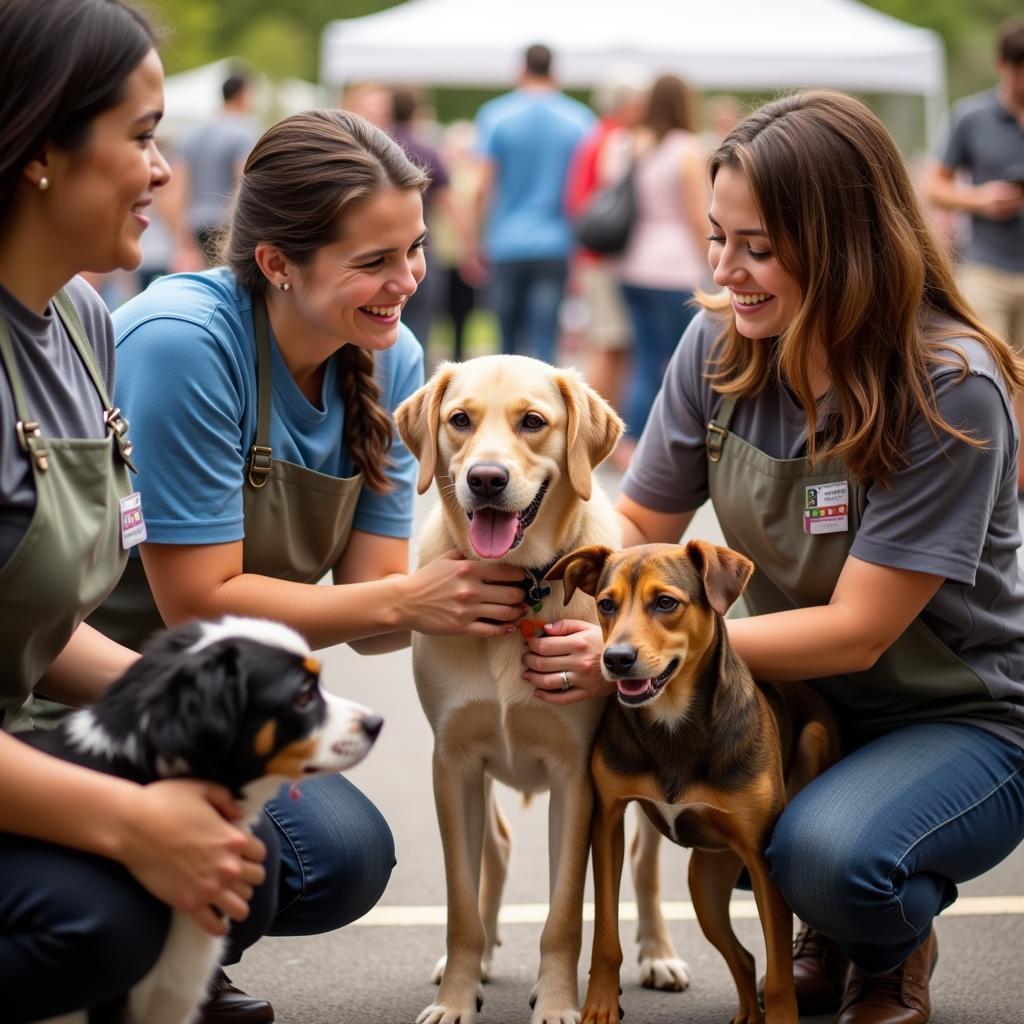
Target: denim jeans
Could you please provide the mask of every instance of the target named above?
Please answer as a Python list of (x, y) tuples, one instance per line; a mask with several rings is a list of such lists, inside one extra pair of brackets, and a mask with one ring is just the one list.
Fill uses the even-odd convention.
[(798, 794), (779, 818), (767, 851), (771, 872), (797, 917), (833, 939), (866, 973), (881, 973), (898, 965), (926, 938), (934, 917), (957, 898), (957, 884), (982, 874), (1006, 857), (1024, 837), (1024, 749), (972, 725), (939, 722), (904, 726), (867, 744), (847, 756)]
[(302, 784), (299, 799), (293, 801), (286, 790), (268, 804), (254, 831), (267, 845), (267, 880), (254, 893), (249, 917), (232, 928), (224, 963), (236, 963), (244, 950), (265, 934), (278, 936), (318, 934), (339, 928), (361, 917), (376, 904), (383, 893), (396, 862), (393, 838), (389, 826), (374, 804), (342, 775), (315, 778)]
[(636, 441), (646, 425), (650, 409), (661, 386), (669, 362), (685, 329), (697, 311), (690, 303), (693, 291), (659, 289), (623, 284), (622, 290), (633, 327), (633, 342), (630, 352), (631, 364), (624, 405), (624, 416), (630, 436)]
[[(6, 1024), (22, 1024), (79, 1009), (113, 1003), (148, 973), (163, 947), (169, 920), (169, 908), (146, 892), (123, 867), (113, 861), (58, 846), (0, 833), (0, 1019)], [(305, 781), (299, 801), (292, 801), (286, 793), (270, 802), (255, 830), (267, 845), (267, 880), (254, 894), (249, 917), (232, 928), (226, 961), (235, 963), (244, 949), (265, 934), (283, 935), (316, 934), (348, 924), (371, 909), (383, 892), (395, 862), (393, 837), (377, 807), (341, 775)]]
[(531, 356), (549, 363), (555, 363), (559, 324), (559, 314), (568, 272), (567, 261), (560, 259), (493, 262), (490, 297), (500, 325), (503, 353)]

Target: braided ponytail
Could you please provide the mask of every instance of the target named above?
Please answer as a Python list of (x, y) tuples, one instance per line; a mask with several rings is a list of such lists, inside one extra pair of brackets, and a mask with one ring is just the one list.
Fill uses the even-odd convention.
[(339, 374), (345, 406), (344, 439), (352, 453), (355, 464), (362, 471), (366, 485), (375, 492), (384, 493), (393, 488), (385, 471), (393, 464), (388, 454), (393, 438), (394, 426), (392, 418), (379, 403), (380, 389), (374, 375), (374, 353), (350, 344), (339, 352)]

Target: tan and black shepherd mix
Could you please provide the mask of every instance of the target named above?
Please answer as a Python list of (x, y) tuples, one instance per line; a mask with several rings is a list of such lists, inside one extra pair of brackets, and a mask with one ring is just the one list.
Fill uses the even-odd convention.
[(562, 580), (567, 599), (579, 590), (594, 597), (604, 638), (602, 672), (619, 690), (599, 729), (591, 762), (596, 794), (593, 834), (596, 915), (590, 981), (583, 1011), (584, 1024), (617, 1024), (620, 1018), (618, 900), (623, 854), (623, 817), (627, 804), (635, 799), (658, 829), (671, 841), (691, 848), (689, 890), (703, 932), (723, 955), (734, 978), (741, 1004), (732, 1024), (762, 1024), (752, 955), (736, 939), (729, 917), (729, 897), (743, 867), (749, 872), (765, 937), (767, 960), (765, 1007), (768, 1024), (796, 1024), (798, 1018), (792, 970), (792, 915), (768, 872), (764, 851), (775, 823), (789, 798), (838, 758), (838, 740), (834, 720), (824, 700), (806, 683), (757, 683), (731, 647), (723, 616), (746, 586), (754, 564), (736, 551), (694, 540), (686, 545), (652, 544), (613, 553), (608, 547), (590, 546), (563, 557), (548, 575)]
[[(500, 638), (413, 636), (414, 676), (420, 699), (434, 733), (433, 783), (444, 854), (448, 899), (447, 956), (434, 971), (440, 987), (435, 1001), (420, 1014), (419, 1024), (474, 1024), (497, 938), (497, 917), (509, 857), (510, 829), (491, 793), (494, 778), (526, 794), (549, 789), (550, 908), (542, 935), (538, 979), (532, 994), (534, 1024), (576, 1024), (579, 1020), (577, 970), (592, 800), (589, 754), (605, 702), (594, 699), (557, 707), (537, 700), (523, 674), (524, 638), (518, 631)], [(427, 384), (398, 408), (396, 416), (401, 437), (420, 462), (419, 492), (437, 482), (440, 499), (419, 540), (421, 565), (456, 547), (467, 557), (518, 566), (535, 587), (558, 557), (584, 544), (619, 545), (619, 526), (610, 503), (592, 477), (593, 469), (610, 454), (623, 428), (619, 417), (578, 375), (523, 356), (491, 356), (441, 366)], [(582, 593), (569, 601), (555, 582), (547, 594), (536, 593), (536, 618), (549, 621), (567, 617), (595, 621), (594, 603)]]

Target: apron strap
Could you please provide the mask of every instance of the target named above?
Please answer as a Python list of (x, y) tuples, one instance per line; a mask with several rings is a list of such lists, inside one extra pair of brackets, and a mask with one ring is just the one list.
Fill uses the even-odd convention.
[(262, 488), (270, 475), (272, 462), (272, 449), (269, 444), (271, 409), (271, 381), (268, 314), (263, 296), (253, 295), (253, 317), (257, 355), (257, 376), (258, 398), (256, 439), (250, 451), (248, 479), (253, 488)]
[(0, 358), (9, 379), (17, 417), (16, 432), (20, 447), (31, 457), (38, 472), (46, 472), (49, 467), (48, 453), (40, 434), (39, 423), (31, 419), (21, 376), (19, 372), (6, 318), (0, 312)]
[(716, 414), (707, 425), (706, 442), (707, 454), (709, 461), (716, 462), (720, 460), (725, 439), (737, 402), (736, 396), (726, 395), (723, 399)]
[(66, 291), (62, 289), (52, 298), (53, 305), (87, 370), (100, 398), (104, 412), (104, 421), (107, 428), (113, 435), (122, 460), (135, 472), (135, 467), (130, 458), (133, 446), (128, 436), (128, 422), (119, 409), (111, 404), (93, 349), (79, 315)]

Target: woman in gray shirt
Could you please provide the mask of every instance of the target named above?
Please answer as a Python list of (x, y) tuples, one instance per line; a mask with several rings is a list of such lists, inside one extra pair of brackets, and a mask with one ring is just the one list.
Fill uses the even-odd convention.
[[(120, 527), (120, 504), (131, 492), (125, 424), (112, 407), (113, 331), (101, 301), (76, 274), (136, 268), (141, 259), (140, 241), (152, 195), (170, 175), (152, 137), (163, 110), (163, 73), (146, 20), (118, 0), (6, 0), (0, 6), (0, 375), (0, 706), (5, 730), (32, 723), (25, 709), (38, 694), (72, 705), (93, 701), (137, 656), (82, 623), (113, 587), (123, 567), (130, 535)], [(211, 933), (224, 934), (227, 918), (245, 918), (252, 889), (264, 878), (262, 844), (224, 820), (238, 813), (228, 792), (184, 779), (144, 787), (56, 760), (0, 730), (0, 987), (3, 1021), (16, 1024), (110, 1003), (145, 975), (163, 947), (171, 905), (191, 914)]]
[[(710, 498), (729, 544), (753, 559), (757, 567), (744, 597), (748, 617), (729, 621), (730, 638), (757, 678), (779, 681), (811, 679), (832, 701), (843, 729), (848, 755), (794, 798), (778, 822), (768, 850), (773, 876), (805, 926), (797, 942), (794, 967), (802, 1011), (839, 1010), (839, 1024), (923, 1024), (930, 1016), (928, 979), (938, 956), (932, 919), (956, 898), (957, 884), (994, 866), (1024, 837), (1024, 586), (1016, 555), (1020, 543), (1015, 462), (1019, 442), (1011, 400), (1024, 384), (1024, 366), (967, 306), (918, 206), (900, 154), (884, 126), (861, 102), (837, 93), (810, 92), (772, 102), (742, 122), (711, 157), (710, 262), (720, 294), (708, 298), (678, 346), (618, 500), (627, 543), (679, 540), (697, 507)], [(615, 692), (599, 672), (600, 633), (568, 621), (529, 645), (526, 674), (540, 698), (555, 703)], [(560, 692), (563, 670), (573, 686)]]

